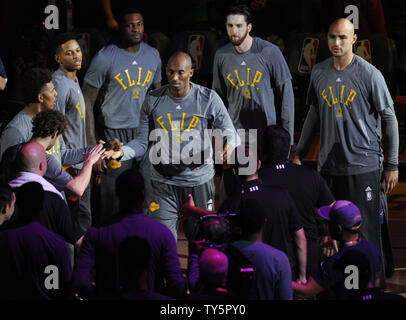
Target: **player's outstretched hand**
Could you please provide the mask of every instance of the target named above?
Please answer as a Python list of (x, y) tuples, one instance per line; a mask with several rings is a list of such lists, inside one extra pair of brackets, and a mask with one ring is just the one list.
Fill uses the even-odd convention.
[(84, 154), (85, 160), (85, 162), (89, 163), (92, 165), (93, 165), (100, 159), (102, 155), (105, 150), (102, 144), (97, 144), (96, 146), (91, 149), (91, 150), (88, 154)]

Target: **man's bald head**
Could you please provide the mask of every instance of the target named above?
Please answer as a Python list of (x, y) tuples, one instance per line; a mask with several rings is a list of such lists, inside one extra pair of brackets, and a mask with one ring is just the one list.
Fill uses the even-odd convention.
[(348, 19), (341, 18), (334, 21), (330, 26), (328, 34), (328, 43), (329, 49), (333, 56), (335, 58), (342, 61), (351, 61), (353, 55), (352, 51), (352, 47), (356, 40), (357, 36), (354, 32), (354, 26)]
[(199, 272), (204, 284), (212, 288), (220, 287), (225, 285), (227, 277), (228, 269), (228, 259), (226, 255), (222, 252), (216, 249), (208, 249), (204, 250), (200, 257), (199, 262)]
[(45, 150), (43, 146), (37, 142), (31, 142), (24, 145), (21, 149), (19, 153), (19, 159), (20, 171), (32, 172), (38, 174), (42, 176), (45, 174), (46, 168), (46, 155)]
[(166, 74), (168, 79), (170, 91), (175, 97), (181, 97), (186, 96), (190, 89), (190, 79), (192, 76), (194, 71), (192, 67), (192, 62), (191, 58), (187, 53), (183, 52), (174, 52), (169, 59), (166, 69)]
[(192, 60), (189, 54), (180, 51), (178, 52), (174, 52), (176, 53), (172, 54), (168, 61), (168, 66), (173, 63), (184, 63), (184, 66), (190, 68), (192, 68)]
[(355, 30), (354, 31), (354, 26), (352, 23), (352, 22), (345, 18), (339, 18), (332, 23), (329, 28), (329, 32), (337, 28), (344, 30), (346, 30), (350, 34), (354, 34)]

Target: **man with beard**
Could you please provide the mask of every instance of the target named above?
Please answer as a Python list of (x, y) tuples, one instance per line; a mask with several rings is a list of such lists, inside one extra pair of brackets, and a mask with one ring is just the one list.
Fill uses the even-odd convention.
[[(101, 49), (92, 61), (84, 79), (83, 90), (86, 106), (86, 132), (88, 144), (93, 145), (96, 141), (96, 136), (105, 141), (115, 138), (125, 143), (135, 138), (135, 131), (139, 124), (141, 106), (149, 87), (159, 88), (161, 80), (161, 61), (158, 51), (142, 41), (144, 33), (144, 23), (142, 13), (136, 9), (125, 9), (120, 16), (120, 37), (118, 41)], [(114, 186), (116, 177), (123, 171), (133, 166), (133, 161), (120, 162), (110, 161), (105, 171), (100, 174), (101, 179), (100, 188), (100, 208), (102, 220), (113, 213), (118, 211), (118, 202), (114, 194)], [(146, 198), (148, 198), (149, 190), (149, 166), (147, 152), (144, 156), (136, 159), (140, 164), (146, 186)], [(103, 100), (100, 107), (101, 111), (100, 116), (94, 117), (94, 107), (99, 91), (103, 91)]]
[[(216, 53), (213, 72), (213, 88), (224, 101), (236, 129), (257, 129), (257, 135), (253, 136), (249, 135), (250, 142), (259, 139), (266, 127), (277, 123), (277, 119), (280, 119), (280, 124), (291, 134), (291, 142), (293, 146), (294, 128), (294, 98), (290, 71), (282, 54), (278, 47), (262, 39), (250, 35), (252, 27), (250, 10), (245, 6), (235, 6), (228, 11), (226, 25), (227, 33), (231, 42), (219, 49)], [(281, 100), (280, 106), (275, 105), (275, 100)], [(276, 109), (280, 107), (281, 114), (277, 115)], [(225, 197), (223, 190), (220, 201)], [(227, 190), (228, 195), (232, 190)], [(230, 186), (235, 184), (230, 182)]]

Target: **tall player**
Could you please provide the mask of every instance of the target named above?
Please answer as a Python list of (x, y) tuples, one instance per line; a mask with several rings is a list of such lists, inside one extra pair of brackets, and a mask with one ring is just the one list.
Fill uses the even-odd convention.
[(309, 109), (296, 150), (295, 161), (298, 165), (308, 151), (318, 127), (320, 128), (320, 147), (318, 159), (318, 169), (324, 177), (336, 199), (348, 200), (356, 204), (363, 214), (363, 223), (360, 230), (361, 236), (373, 242), (378, 248), (382, 248), (380, 217), (380, 205), (387, 200), (380, 198), (380, 187), (383, 155), (381, 143), (381, 124), (384, 129), (386, 158), (383, 164), (383, 178), (387, 194), (393, 189), (398, 181), (398, 151), (399, 145), (398, 124), (390, 94), (381, 72), (368, 62), (353, 53), (352, 47), (357, 38), (353, 25), (348, 19), (338, 19), (331, 24), (328, 34), (328, 45), (333, 56), (313, 67), (307, 98)]
[[(86, 125), (88, 144), (92, 146), (96, 139), (96, 135), (102, 140), (107, 141), (116, 138), (125, 143), (135, 138), (135, 131), (139, 124), (141, 106), (149, 87), (159, 88), (161, 80), (161, 60), (158, 51), (143, 42), (144, 24), (142, 13), (136, 9), (125, 9), (120, 16), (120, 39), (115, 43), (104, 47), (93, 59), (84, 79), (83, 89), (86, 105)], [(100, 197), (100, 207), (102, 219), (118, 211), (118, 202), (114, 195), (115, 179), (122, 171), (132, 166), (132, 161), (119, 162), (110, 161), (106, 170), (101, 174)], [(149, 192), (149, 165), (147, 156), (136, 159), (141, 162), (143, 177), (145, 181), (147, 197)], [(102, 87), (105, 89), (103, 93), (104, 97), (101, 107), (101, 116), (96, 121), (94, 113), (94, 106), (99, 92)]]
[[(77, 76), (77, 72), (82, 68), (82, 53), (81, 48), (74, 34), (70, 33), (65, 33), (57, 36), (54, 41), (54, 49), (55, 59), (59, 67), (53, 74), (53, 82), (58, 93), (55, 109), (65, 115), (69, 123), (68, 128), (63, 137), (64, 142), (68, 149), (79, 149), (84, 148), (88, 145), (86, 139), (85, 104), (84, 99)], [(81, 227), (86, 231), (91, 225), (90, 188), (89, 184), (82, 196), (77, 201), (69, 201), (69, 205), (78, 218)], [(78, 175), (83, 166), (83, 162), (72, 166), (73, 176)]]
[[(294, 98), (290, 71), (282, 54), (278, 47), (269, 42), (250, 35), (252, 28), (251, 13), (247, 6), (240, 5), (232, 8), (227, 12), (226, 28), (230, 42), (216, 52), (213, 70), (213, 88), (224, 101), (236, 129), (257, 129), (257, 135), (249, 139), (259, 140), (266, 127), (277, 123), (280, 117), (280, 124), (290, 133), (292, 145), (294, 134)], [(280, 106), (275, 105), (276, 96), (282, 101)], [(280, 107), (280, 115), (277, 114), (277, 107)], [(222, 191), (221, 199), (225, 196)]]

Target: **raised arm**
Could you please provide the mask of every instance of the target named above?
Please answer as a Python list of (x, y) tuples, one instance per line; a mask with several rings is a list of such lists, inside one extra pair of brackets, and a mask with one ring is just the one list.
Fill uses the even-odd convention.
[(92, 172), (92, 168), (93, 164), (97, 162), (100, 158), (104, 151), (103, 146), (104, 145), (98, 144), (91, 150), (87, 156), (86, 160), (84, 162), (83, 167), (79, 174), (75, 177), (66, 185), (66, 189), (78, 196), (82, 196), (90, 181), (91, 176)]

